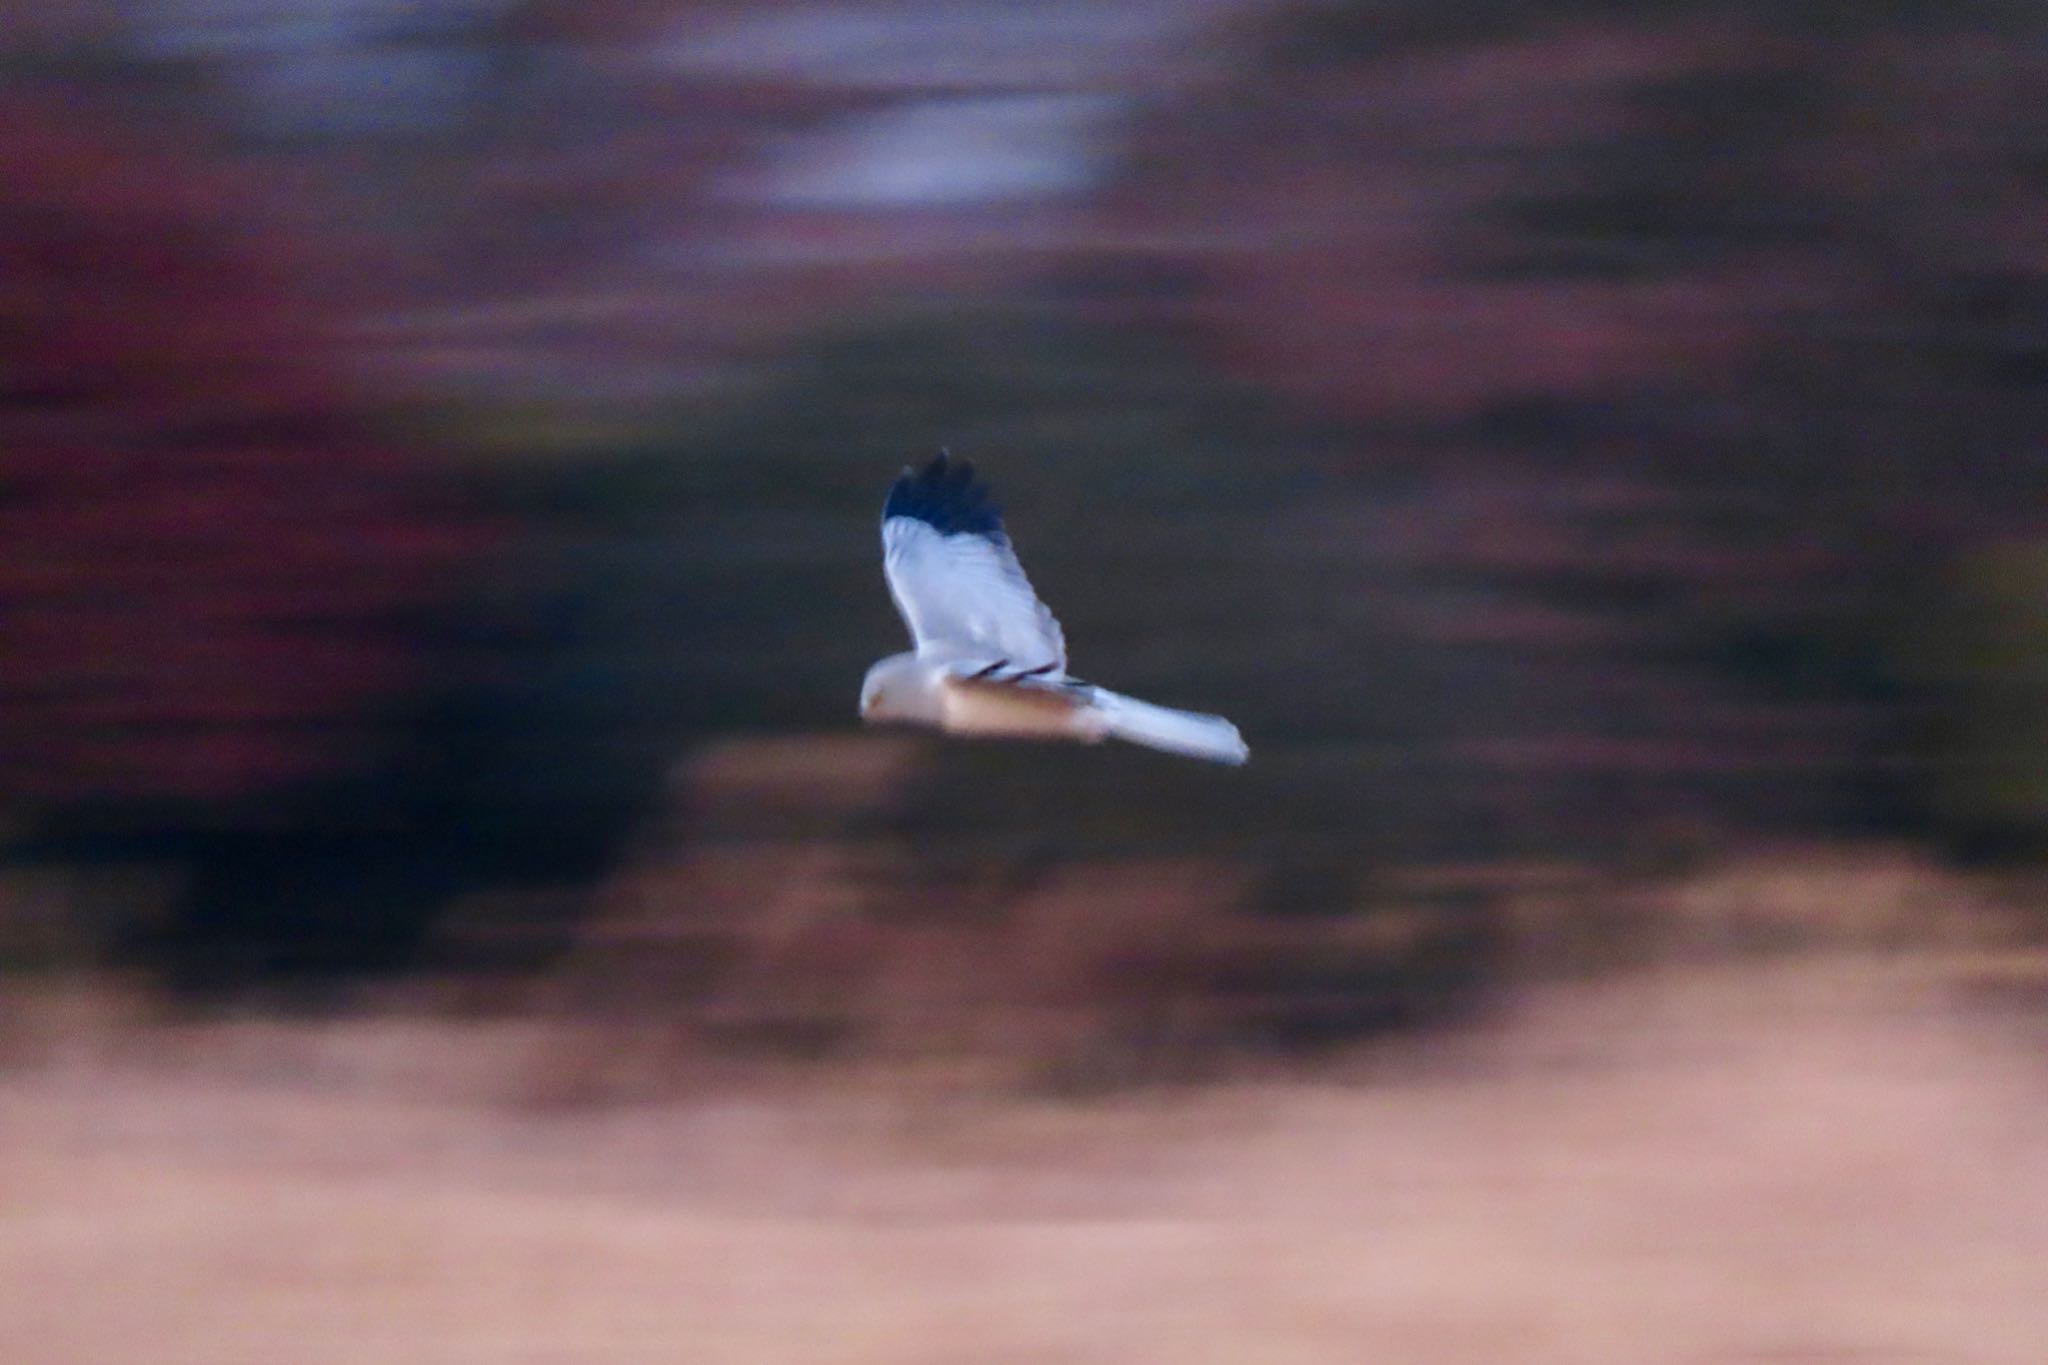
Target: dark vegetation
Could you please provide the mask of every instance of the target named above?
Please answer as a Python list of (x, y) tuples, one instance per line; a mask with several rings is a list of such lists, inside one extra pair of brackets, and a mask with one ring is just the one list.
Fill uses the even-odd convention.
[[(1137, 753), (934, 747), (908, 785), (834, 834), (916, 853), (873, 897), (913, 905), (959, 863), (1000, 891), (1097, 858), (1202, 858), (1253, 870), (1247, 916), (1369, 916), (1388, 869), (1656, 858), (1760, 834), (1906, 833), (1971, 856), (2038, 857), (2048, 846), (2048, 119), (2045, 21), (2022, 4), (1525, 4), (1288, 6), (1244, 22), (1233, 77), (1139, 100), (1118, 130), (1124, 155), (1067, 239), (910, 268), (831, 254), (845, 221), (818, 224), (819, 261), (726, 284), (641, 280), (621, 242), (666, 223), (694, 242), (734, 212), (704, 186), (779, 126), (770, 91), (592, 86), (543, 75), (580, 40), (549, 7), (461, 40), (488, 54), (476, 109), (413, 131), (236, 124), (225, 74), (54, 38), (11, 59), (36, 78), (0, 107), (0, 784), (22, 858), (141, 860), (189, 869), (169, 915), (122, 937), (192, 983), (414, 962), (444, 908), (479, 886), (597, 882), (671, 801), (670, 772), (715, 737), (846, 728), (860, 670), (898, 636), (877, 571), (872, 515), (898, 465), (944, 443), (996, 478), (1016, 541), (1088, 677), (1238, 718), (1257, 759), (1230, 779)], [(616, 361), (717, 378), (630, 401), (400, 383), (375, 319), (462, 301), (531, 297), (560, 284), (643, 294), (661, 320), (610, 325)], [(1483, 913), (1462, 900), (1415, 968), (1457, 979), (1488, 951)], [(1389, 992), (1295, 960), (1233, 967), (1377, 1011)], [(286, 186), (311, 184), (362, 212), (367, 232), (315, 221)], [(577, 165), (515, 90), (605, 151)], [(695, 161), (635, 127), (688, 128)], [(485, 334), (510, 355), (553, 343)], [(135, 104), (178, 115), (146, 129)]]

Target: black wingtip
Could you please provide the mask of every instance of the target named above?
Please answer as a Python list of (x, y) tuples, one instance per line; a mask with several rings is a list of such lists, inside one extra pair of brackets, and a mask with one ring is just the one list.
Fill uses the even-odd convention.
[(943, 447), (921, 471), (907, 467), (891, 488), (883, 512), (884, 520), (901, 515), (925, 522), (944, 534), (976, 534), (999, 538), (1003, 534), (999, 507), (989, 496), (987, 486), (976, 479), (972, 462), (952, 459)]

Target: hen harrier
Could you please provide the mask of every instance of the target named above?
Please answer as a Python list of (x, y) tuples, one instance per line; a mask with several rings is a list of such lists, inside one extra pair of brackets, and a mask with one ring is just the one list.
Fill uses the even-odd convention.
[(1111, 736), (1166, 751), (1233, 764), (1244, 763), (1249, 752), (1234, 725), (1221, 717), (1154, 706), (1069, 677), (1062, 633), (1050, 610), (1038, 600), (1011, 547), (998, 511), (967, 461), (951, 461), (943, 451), (921, 471), (906, 470), (890, 489), (881, 520), (885, 573), (892, 596), (912, 635), (914, 650), (877, 661), (865, 676), (859, 708), (864, 722), (908, 722), (962, 735), (1070, 739), (1093, 744)]

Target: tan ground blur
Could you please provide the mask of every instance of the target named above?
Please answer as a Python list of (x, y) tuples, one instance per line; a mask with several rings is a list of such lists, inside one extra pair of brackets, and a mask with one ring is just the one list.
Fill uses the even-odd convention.
[(298, 1025), (251, 1021), (132, 1031), (105, 1000), (57, 992), (13, 1011), (14, 1055), (0, 1083), (0, 1359), (19, 1365), (119, 1362), (1352, 1362), (2040, 1362), (2048, 1337), (2048, 1027), (2012, 994), (2034, 976), (1974, 960), (1838, 951), (1760, 966), (1649, 970), (1609, 984), (1542, 987), (1464, 1033), (1369, 1049), (1315, 1075), (1258, 1075), (1080, 1103), (991, 1098), (895, 1077), (715, 1084), (692, 1102), (547, 1111), (507, 1101), (502, 1088), (534, 1041), (514, 1026), (357, 1021)]

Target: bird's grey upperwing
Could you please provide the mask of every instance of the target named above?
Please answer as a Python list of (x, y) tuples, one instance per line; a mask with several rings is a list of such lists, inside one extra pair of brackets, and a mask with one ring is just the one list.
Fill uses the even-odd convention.
[(1065, 674), (1066, 659), (1062, 632), (1050, 610), (1036, 596), (1003, 529), (999, 511), (967, 461), (953, 461), (943, 451), (921, 470), (905, 470), (889, 491), (882, 518), (885, 576), (920, 656), (952, 660), (975, 660), (1053, 678)]

